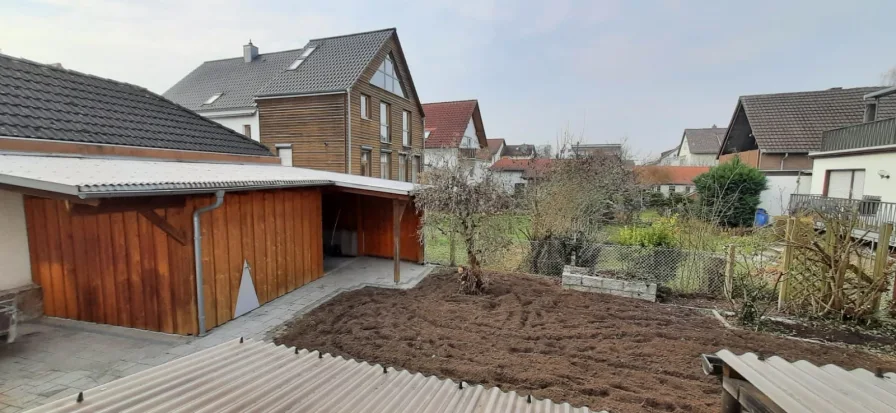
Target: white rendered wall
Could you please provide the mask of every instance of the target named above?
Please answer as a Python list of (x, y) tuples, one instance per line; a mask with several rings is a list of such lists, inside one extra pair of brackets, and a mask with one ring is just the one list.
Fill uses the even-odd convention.
[(251, 138), (256, 141), (260, 141), (260, 135), (258, 115), (256, 111), (255, 115), (247, 116), (221, 117), (206, 117), (220, 124), (241, 134), (244, 134), (244, 125), (251, 125)]
[[(880, 196), (882, 202), (896, 202), (896, 151), (887, 153), (858, 154), (849, 156), (827, 157), (815, 157), (813, 163), (813, 176), (817, 178), (812, 179), (811, 194), (819, 195), (824, 193), (826, 170), (865, 169), (865, 178), (863, 194), (868, 195)], [(891, 175), (889, 179), (880, 177), (880, 172)]]
[(31, 268), (23, 200), (22, 194), (0, 190), (0, 241), (0, 291), (24, 286), (31, 284)]

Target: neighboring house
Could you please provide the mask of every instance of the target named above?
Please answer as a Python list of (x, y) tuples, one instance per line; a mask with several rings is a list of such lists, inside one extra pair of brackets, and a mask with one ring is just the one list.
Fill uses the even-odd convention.
[(687, 195), (695, 192), (694, 179), (698, 176), (709, 171), (710, 166), (671, 166), (652, 165), (648, 166), (636, 166), (634, 170), (638, 180), (639, 184), (649, 187), (661, 193), (667, 197), (672, 193), (678, 193), (683, 195)]
[(248, 134), (292, 162), (296, 166), (413, 182), (422, 167), (424, 113), (395, 28), (312, 40), (301, 49), (263, 54), (251, 43), (243, 47), (243, 57), (205, 62), (166, 92), (165, 97), (239, 132), (251, 130)]
[(501, 183), (505, 190), (510, 193), (519, 193), (528, 185), (543, 177), (550, 167), (552, 160), (547, 158), (540, 158), (518, 159), (504, 157), (495, 162), (490, 168)]
[[(808, 153), (821, 150), (823, 131), (862, 122), (865, 112), (864, 95), (877, 91), (881, 87), (846, 88), (839, 88), (817, 91), (743, 96), (739, 98), (718, 154), (720, 162), (724, 162), (737, 155), (746, 163), (763, 171), (768, 178), (769, 189), (762, 193), (760, 206), (773, 215), (785, 214), (791, 193), (807, 193), (813, 180), (812, 172), (813, 162)], [(896, 98), (889, 96), (880, 100), (877, 110), (880, 117), (896, 115)]]
[(622, 144), (577, 144), (571, 146), (569, 157), (575, 158), (599, 155), (608, 154), (619, 156), (622, 156)]
[(24, 60), (0, 55), (0, 196), (2, 216), (0, 250), (0, 295), (15, 294), (22, 308), (41, 308), (30, 304), (41, 300), (45, 315), (178, 334), (200, 334), (324, 275), (324, 249), (340, 248), (343, 254), (382, 257), (397, 261), (401, 259), (420, 262), (424, 254), (416, 236), (419, 218), (410, 196), (412, 183), (285, 166), (267, 147), (140, 87)]
[(424, 147), (427, 167), (438, 167), (446, 165), (455, 165), (459, 162), (464, 162), (470, 164), (472, 176), (479, 177), (484, 169), (488, 166), (489, 155), (487, 151), (488, 145), (480, 110), (477, 100), (430, 103), (423, 105), (426, 118), (426, 126)]
[(649, 165), (678, 165), (678, 155), (679, 147), (677, 147), (661, 152), (658, 158), (647, 164)]
[(521, 159), (531, 159), (535, 158), (536, 154), (536, 150), (534, 145), (527, 144), (513, 145), (506, 145), (506, 143), (502, 152), (502, 158)]
[(712, 128), (692, 129), (685, 129), (676, 155), (677, 159), (677, 165), (684, 166), (715, 166), (718, 162), (717, 158), (721, 144), (724, 138), (726, 130), (725, 128), (718, 128), (714, 124)]
[(498, 138), (494, 139), (487, 139), (489, 154), (490, 157), (489, 162), (490, 165), (495, 163), (501, 158), (503, 153), (506, 146), (506, 141), (502, 138)]
[(813, 163), (813, 178), (809, 195), (795, 195), (789, 200), (791, 208), (825, 205), (856, 208), (861, 214), (860, 219), (864, 229), (877, 231), (881, 223), (896, 221), (896, 184), (894, 176), (896, 172), (896, 120), (893, 113), (887, 112), (884, 119), (878, 118), (881, 100), (896, 93), (896, 87), (892, 87), (865, 95), (866, 109), (865, 122), (823, 132), (820, 151), (810, 153)]

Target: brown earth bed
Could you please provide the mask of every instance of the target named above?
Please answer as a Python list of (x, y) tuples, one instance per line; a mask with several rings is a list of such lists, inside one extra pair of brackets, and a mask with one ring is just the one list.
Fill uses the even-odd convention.
[(861, 351), (804, 342), (748, 331), (723, 329), (716, 319), (694, 310), (607, 295), (564, 290), (549, 280), (516, 274), (490, 274), (490, 290), (485, 296), (459, 296), (455, 273), (432, 275), (415, 288), (407, 291), (370, 288), (344, 293), (294, 322), (274, 340), (279, 344), (307, 348), (432, 375), (486, 385), (599, 410), (604, 409), (614, 412), (719, 412), (721, 387), (717, 379), (703, 375), (698, 356), (725, 348), (735, 352), (760, 351), (793, 360), (804, 359), (817, 364), (834, 363), (850, 369), (858, 367), (896, 370), (896, 362)]

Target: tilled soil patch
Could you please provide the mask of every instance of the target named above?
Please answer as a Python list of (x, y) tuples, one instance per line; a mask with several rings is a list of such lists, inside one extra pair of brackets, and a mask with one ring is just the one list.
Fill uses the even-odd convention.
[(565, 290), (548, 280), (517, 274), (490, 274), (490, 291), (484, 296), (465, 296), (457, 293), (456, 273), (432, 275), (415, 288), (407, 291), (370, 288), (344, 293), (292, 323), (275, 341), (279, 344), (317, 350), (432, 375), (502, 388), (574, 405), (620, 412), (718, 412), (721, 387), (716, 379), (702, 374), (698, 356), (724, 348), (737, 352), (756, 351), (792, 360), (804, 359), (817, 364), (833, 363), (848, 368), (881, 366), (890, 371), (896, 370), (896, 363), (865, 352), (786, 339), (767, 334), (722, 328), (714, 318), (690, 309), (604, 295)]

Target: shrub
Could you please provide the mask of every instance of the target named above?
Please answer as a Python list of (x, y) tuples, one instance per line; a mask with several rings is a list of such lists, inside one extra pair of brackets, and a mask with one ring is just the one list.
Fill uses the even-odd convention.
[(724, 226), (737, 227), (750, 226), (754, 219), (755, 211), (760, 202), (760, 195), (767, 187), (767, 179), (759, 170), (743, 163), (738, 156), (732, 160), (714, 167), (707, 172), (695, 178), (694, 182), (701, 199), (706, 217)]
[(677, 234), (677, 218), (673, 216), (668, 218), (661, 218), (654, 221), (648, 226), (639, 227), (637, 226), (627, 226), (621, 229), (615, 236), (613, 241), (621, 245), (647, 247), (672, 247), (676, 244)]

